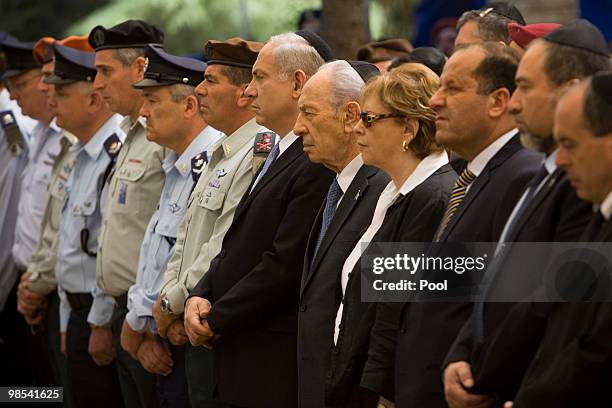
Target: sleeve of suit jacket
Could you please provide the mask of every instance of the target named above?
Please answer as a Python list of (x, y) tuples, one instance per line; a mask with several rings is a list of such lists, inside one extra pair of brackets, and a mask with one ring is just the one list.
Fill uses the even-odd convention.
[[(395, 303), (381, 303), (377, 305), (375, 321), (370, 336), (370, 342), (368, 352), (368, 358), (365, 365), (360, 385), (376, 392), (391, 400), (394, 400), (394, 370), (395, 352), (400, 315), (404, 304), (397, 302)], [(417, 197), (408, 196), (403, 199), (410, 201), (402, 203), (390, 215), (390, 221), (393, 232), (387, 236), (386, 231), (382, 231), (381, 239), (390, 242), (426, 242), (431, 241), (442, 218), (446, 209), (447, 191), (441, 189), (430, 194)]]
[[(264, 252), (259, 263), (219, 299), (215, 301), (212, 309), (207, 319), (212, 329), (219, 334), (230, 334), (247, 325), (253, 324), (277, 308), (289, 305), (297, 309), (301, 276), (301, 268), (288, 268), (286, 266), (296, 264), (295, 259), (303, 259), (306, 243), (313, 219), (316, 215), (329, 187), (331, 173), (321, 165), (314, 165), (308, 162), (302, 169), (292, 188), (283, 217), (276, 232), (271, 251)], [(211, 293), (209, 283), (217, 269), (211, 268), (190, 294), (205, 297)]]

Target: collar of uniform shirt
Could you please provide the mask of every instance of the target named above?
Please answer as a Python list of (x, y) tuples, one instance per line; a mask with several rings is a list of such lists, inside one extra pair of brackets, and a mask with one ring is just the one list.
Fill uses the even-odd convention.
[(277, 160), (283, 153), (285, 151), (299, 138), (293, 131), (290, 131), (286, 136), (282, 138), (278, 141), (279, 145), (279, 156), (278, 154)]
[[(228, 135), (221, 140), (221, 144), (223, 148), (223, 152), (226, 158), (230, 157), (243, 146), (246, 141), (253, 138), (256, 133), (270, 131), (256, 122), (255, 118), (252, 118), (236, 130), (230, 135)], [(213, 147), (213, 152), (217, 149)]]
[(599, 209), (601, 212), (605, 220), (608, 221), (611, 219), (612, 213), (612, 191), (610, 191), (607, 195), (606, 197), (599, 207)]
[(468, 163), (467, 167), (477, 178), (483, 170), (491, 159), (500, 150), (515, 136), (518, 131), (519, 130), (515, 128), (506, 133), (498, 138), (478, 154), (473, 160)]
[(174, 166), (183, 178), (191, 175), (191, 159), (205, 150), (210, 157), (211, 147), (217, 144), (218, 140), (222, 139), (222, 133), (210, 126), (207, 126), (196, 136), (178, 159), (175, 152), (173, 151), (165, 158), (162, 164), (165, 173), (168, 174), (171, 170)]
[(87, 153), (92, 160), (97, 160), (104, 147), (104, 143), (108, 137), (115, 133), (122, 142), (125, 138), (125, 134), (117, 128), (123, 119), (119, 114), (114, 114), (100, 127), (88, 142), (84, 145), (78, 142), (71, 147), (70, 150), (76, 157), (83, 149)]
[[(363, 165), (362, 155), (358, 154), (357, 156), (353, 158), (351, 162), (337, 175), (337, 181), (342, 191), (343, 196), (348, 189), (350, 185), (355, 177), (357, 173)], [(342, 199), (338, 200), (338, 205), (339, 205)]]

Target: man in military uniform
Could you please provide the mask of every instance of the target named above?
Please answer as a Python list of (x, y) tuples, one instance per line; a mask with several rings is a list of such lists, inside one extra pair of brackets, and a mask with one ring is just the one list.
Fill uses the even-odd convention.
[(77, 406), (107, 404), (111, 406), (122, 406), (122, 400), (115, 367), (113, 363), (114, 349), (104, 349), (91, 333), (108, 318), (107, 310), (113, 310), (114, 298), (103, 295), (96, 286), (95, 278), (97, 239), (101, 226), (101, 209), (100, 200), (106, 174), (112, 168), (113, 158), (117, 153), (125, 136), (119, 127), (121, 117), (110, 112), (100, 93), (94, 90), (92, 84), (96, 73), (94, 65), (95, 53), (76, 50), (54, 43), (55, 60), (54, 73), (44, 81), (55, 86), (52, 98), (58, 123), (80, 141), (69, 150), (74, 158), (74, 168), (68, 179), (68, 185), (61, 213), (57, 243), (56, 277), (60, 298), (60, 327), (63, 348), (67, 357), (69, 378), (74, 392), (73, 396)]
[[(275, 135), (255, 122), (250, 99), (243, 94), (251, 78), (251, 68), (263, 44), (234, 38), (226, 41), (208, 41), (206, 51), (209, 60), (203, 82), (196, 88), (201, 102), (200, 107), (206, 122), (228, 135), (215, 147), (210, 157), (208, 166), (201, 175), (189, 202), (184, 219), (178, 230), (175, 252), (170, 261), (164, 277), (160, 298), (154, 311), (160, 334), (177, 345), (175, 332), (183, 336), (179, 344), (187, 343), (182, 316), (184, 303), (189, 291), (207, 270), (212, 259), (218, 254), (225, 234), (231, 223), (238, 203), (252, 181), (253, 177), (272, 147)], [(213, 401), (212, 354), (202, 347), (194, 347), (185, 344), (187, 381), (191, 405), (209, 407), (219, 405)]]
[(278, 134), (282, 138), (271, 151), (258, 175), (240, 202), (231, 225), (227, 231), (220, 252), (210, 263), (210, 267), (192, 291), (185, 307), (185, 328), (192, 344), (214, 346), (216, 381), (220, 399), (231, 405), (257, 407), (294, 407), (297, 400), (297, 368), (296, 337), (299, 289), (306, 243), (312, 223), (329, 187), (333, 173), (320, 165), (311, 163), (304, 153), (302, 141), (292, 131), (298, 115), (298, 100), (304, 84), (325, 61), (317, 49), (301, 36), (293, 32), (273, 37), (261, 50), (253, 67), (253, 79), (244, 94), (252, 99), (257, 122)]
[[(32, 338), (22, 316), (16, 314), (14, 308), (16, 304), (14, 297), (17, 289), (17, 277), (25, 272), (39, 237), (49, 181), (53, 164), (60, 149), (59, 139), (62, 131), (53, 120), (53, 114), (49, 111), (45, 95), (38, 89), (37, 84), (41, 74), (40, 67), (34, 59), (32, 52), (34, 43), (25, 43), (9, 36), (2, 41), (1, 46), (7, 58), (7, 69), (2, 76), (2, 80), (6, 83), (11, 99), (15, 100), (20, 107), (23, 114), (31, 117), (36, 123), (28, 136), (9, 128), (15, 123), (14, 117), (8, 114), (3, 115), (7, 140), (14, 154), (18, 156), (14, 176), (19, 178), (11, 182), (15, 183), (19, 182), (18, 192), (12, 191), (20, 198), (16, 207), (7, 209), (12, 215), (5, 219), (7, 224), (14, 225), (14, 231), (4, 230), (12, 236), (7, 243), (14, 239), (11, 251), (14, 264), (10, 262), (3, 266), (2, 278), (4, 290), (12, 292), (8, 301), (11, 307), (5, 311), (7, 320), (1, 324), (2, 328), (7, 330), (5, 345), (9, 351), (12, 343), (15, 348), (7, 353), (6, 361), (8, 366), (17, 368), (6, 370), (15, 374), (11, 380), (18, 384), (29, 384), (35, 378), (48, 383), (50, 370), (41, 369), (49, 364), (37, 365), (35, 370), (29, 360), (32, 354), (28, 349)], [(27, 356), (27, 360), (23, 361), (23, 355)]]
[(141, 249), (136, 283), (130, 287), (128, 297), (128, 312), (124, 321), (121, 336), (121, 346), (140, 362), (147, 371), (157, 375), (159, 397), (162, 406), (189, 407), (185, 369), (184, 346), (188, 339), (183, 332), (171, 337), (176, 346), (158, 338), (152, 315), (153, 304), (157, 299), (164, 272), (176, 242), (178, 226), (186, 212), (188, 200), (196, 182), (204, 169), (213, 146), (217, 146), (223, 135), (204, 121), (195, 88), (201, 81), (206, 64), (196, 59), (180, 57), (168, 54), (155, 47), (148, 46), (144, 51), (148, 64), (143, 80), (132, 86), (142, 90), (145, 100), (140, 112), (147, 122), (147, 138), (171, 150), (164, 161), (163, 166), (166, 175), (164, 187), (158, 206), (149, 223)]
[[(65, 196), (68, 178), (74, 165), (74, 159), (69, 152), (71, 146), (78, 141), (73, 135), (64, 130), (60, 139), (61, 149), (53, 166), (45, 210), (41, 225), (41, 232), (38, 243), (26, 272), (21, 277), (18, 292), (18, 309), (24, 316), (28, 325), (43, 327), (47, 337), (40, 345), (44, 354), (48, 353), (55, 378), (58, 384), (64, 387), (64, 406), (72, 407), (70, 385), (68, 380), (65, 355), (61, 352), (59, 322), (59, 300), (56, 289), (55, 269), (57, 249), (57, 237), (62, 206)], [(53, 96), (54, 86), (42, 81), (53, 74), (53, 44), (56, 40), (48, 36), (37, 42), (33, 51), (34, 57), (41, 67), (41, 79), (37, 86), (46, 96), (49, 109), (55, 116), (55, 104)], [(58, 42), (59, 44), (78, 49), (93, 51), (89, 45), (85, 36), (72, 36)]]
[(108, 29), (98, 25), (90, 32), (89, 41), (96, 51), (96, 62), (97, 74), (93, 87), (100, 92), (112, 111), (126, 116), (120, 127), (126, 132), (125, 144), (116, 158), (116, 168), (108, 178), (108, 183), (102, 204), (104, 211), (97, 256), (96, 277), (98, 286), (104, 294), (115, 298), (117, 307), (113, 314), (113, 304), (105, 312), (107, 318), (92, 330), (96, 338), (91, 340), (110, 352), (110, 348), (116, 348), (119, 377), (126, 405), (133, 407), (155, 407), (158, 403), (155, 392), (155, 377), (146, 370), (120, 347), (120, 334), (127, 308), (127, 290), (135, 283), (138, 266), (138, 256), (146, 228), (159, 200), (165, 177), (163, 165), (166, 149), (147, 140), (145, 119), (138, 116), (144, 100), (141, 91), (133, 88), (133, 84), (143, 79), (145, 68), (144, 46), (150, 44), (161, 47), (163, 33), (156, 27), (140, 20), (129, 20)]

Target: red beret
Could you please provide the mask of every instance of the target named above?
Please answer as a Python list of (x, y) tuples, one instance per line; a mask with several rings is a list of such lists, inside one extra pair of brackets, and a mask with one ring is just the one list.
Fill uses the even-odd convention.
[(511, 39), (523, 49), (533, 40), (544, 36), (561, 26), (561, 24), (553, 23), (541, 23), (522, 26), (519, 24), (511, 21), (508, 25), (508, 29)]

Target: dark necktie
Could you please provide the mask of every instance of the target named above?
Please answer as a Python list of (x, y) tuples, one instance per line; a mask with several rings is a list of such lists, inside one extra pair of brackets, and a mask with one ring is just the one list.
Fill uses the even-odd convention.
[(343, 194), (343, 192), (336, 179), (334, 179), (329, 189), (327, 194), (325, 207), (323, 213), (321, 227), (313, 254), (311, 259), (314, 260), (321, 243), (331, 223), (333, 218), (336, 211), (337, 205), (339, 201)]
[(606, 222), (601, 211), (597, 210), (593, 215), (590, 222), (587, 225), (582, 235), (581, 240), (589, 242), (590, 241), (596, 241), (598, 236), (600, 233), (605, 222)]

